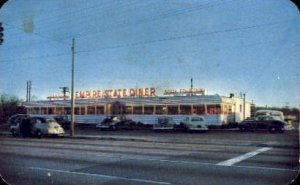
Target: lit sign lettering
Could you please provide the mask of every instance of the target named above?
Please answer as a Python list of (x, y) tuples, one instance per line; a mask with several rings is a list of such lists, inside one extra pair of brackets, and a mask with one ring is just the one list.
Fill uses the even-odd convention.
[(155, 88), (140, 88), (136, 89), (120, 89), (102, 90), (104, 91), (99, 90), (95, 90), (77, 91), (75, 94), (76, 99), (80, 99), (91, 98), (89, 99), (98, 98), (116, 98), (135, 97), (154, 97), (156, 92)]
[(188, 95), (195, 94), (200, 94), (204, 95), (205, 94), (205, 90), (200, 88), (193, 88), (191, 89), (178, 89), (180, 90), (173, 89), (169, 89), (164, 91), (164, 95), (169, 95), (184, 94), (190, 94)]
[(48, 96), (47, 99), (52, 100), (66, 99), (69, 99), (70, 97), (66, 95), (67, 96), (57, 95), (50, 95), (52, 96)]

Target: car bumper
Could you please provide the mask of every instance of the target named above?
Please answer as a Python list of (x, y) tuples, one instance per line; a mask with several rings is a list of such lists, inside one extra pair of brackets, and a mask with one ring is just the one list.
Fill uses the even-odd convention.
[(286, 125), (288, 126), (285, 126), (281, 129), (285, 131), (289, 130), (293, 130), (295, 128), (290, 125)]
[(175, 128), (173, 127), (153, 127), (153, 130), (172, 130)]
[(209, 129), (206, 127), (191, 127), (193, 128), (188, 128), (188, 130), (195, 131), (205, 131)]
[(49, 130), (47, 134), (52, 135), (61, 135), (65, 133), (63, 130)]
[(114, 127), (110, 125), (109, 125), (96, 125), (96, 128), (105, 129), (110, 129)]

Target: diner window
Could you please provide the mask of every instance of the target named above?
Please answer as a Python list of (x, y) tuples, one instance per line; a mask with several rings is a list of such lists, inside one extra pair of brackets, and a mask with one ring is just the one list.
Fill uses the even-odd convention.
[(154, 112), (154, 106), (144, 106), (144, 114), (153, 114)]
[(47, 114), (47, 108), (46, 107), (42, 107), (41, 110), (41, 114)]
[(56, 107), (55, 115), (56, 114), (63, 114), (63, 107)]
[(207, 113), (210, 114), (221, 114), (221, 105), (208, 105), (207, 108)]
[(228, 107), (228, 113), (232, 113), (232, 106), (230, 104)]
[(125, 106), (125, 114), (132, 114), (132, 110), (133, 110), (132, 106)]
[(161, 114), (165, 114), (166, 113), (166, 109), (165, 106), (159, 105), (157, 105), (156, 108), (156, 112), (155, 113), (159, 115)]
[(64, 110), (64, 114), (71, 114), (71, 108), (69, 107), (65, 107)]
[(142, 114), (142, 106), (134, 106), (133, 109), (133, 114)]
[(80, 113), (80, 108), (79, 107), (75, 107), (75, 110), (74, 111), (76, 115), (79, 115)]
[(194, 105), (193, 108), (193, 114), (205, 114), (205, 106), (203, 105)]
[(191, 105), (180, 105), (180, 113), (183, 114), (191, 114), (192, 113), (191, 110)]
[(228, 114), (228, 107), (229, 106), (225, 105), (223, 107), (222, 113), (224, 114)]
[(81, 115), (85, 115), (86, 113), (85, 107), (80, 107), (80, 113)]
[(87, 114), (92, 115), (96, 114), (95, 113), (95, 107), (93, 106), (88, 106), (87, 109)]
[(104, 106), (97, 106), (96, 109), (96, 114), (104, 114)]
[(178, 106), (168, 106), (167, 109), (168, 114), (173, 115), (179, 114), (178, 113)]
[(39, 107), (36, 107), (32, 109), (32, 114), (39, 114)]
[(33, 113), (33, 108), (28, 108), (27, 111), (30, 115), (31, 114)]
[(49, 107), (48, 110), (48, 114), (54, 114), (54, 108), (53, 107)]

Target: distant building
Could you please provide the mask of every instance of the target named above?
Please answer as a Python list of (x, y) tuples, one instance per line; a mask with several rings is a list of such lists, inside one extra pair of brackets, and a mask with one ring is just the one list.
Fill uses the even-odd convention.
[[(122, 89), (105, 91), (90, 91), (78, 92), (75, 104), (75, 122), (86, 122), (95, 123), (100, 121), (109, 115), (115, 115), (122, 114), (138, 122), (142, 122), (148, 124), (154, 124), (158, 117), (164, 115), (169, 115), (173, 117), (175, 121), (179, 122), (187, 115), (203, 115), (210, 125), (225, 125), (231, 123), (240, 122), (244, 119), (251, 116), (250, 111), (251, 104), (240, 97), (235, 97), (233, 94), (228, 97), (217, 95), (205, 95), (203, 91), (187, 91), (181, 90), (179, 94), (174, 91), (174, 94), (170, 93), (173, 91), (167, 91), (169, 96), (156, 96), (154, 88), (143, 88), (145, 89), (126, 90)], [(24, 105), (26, 107), (27, 113), (32, 114), (57, 115), (71, 115), (71, 100), (50, 99), (49, 100), (25, 102)]]

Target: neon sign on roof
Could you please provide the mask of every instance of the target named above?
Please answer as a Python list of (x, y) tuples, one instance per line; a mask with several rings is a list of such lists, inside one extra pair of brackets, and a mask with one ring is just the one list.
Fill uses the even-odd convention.
[(99, 90), (94, 90), (76, 91), (75, 94), (75, 98), (78, 99), (85, 99), (104, 98), (116, 98), (135, 97), (152, 97), (156, 96), (156, 92), (155, 88), (133, 88), (129, 89), (119, 89)]

